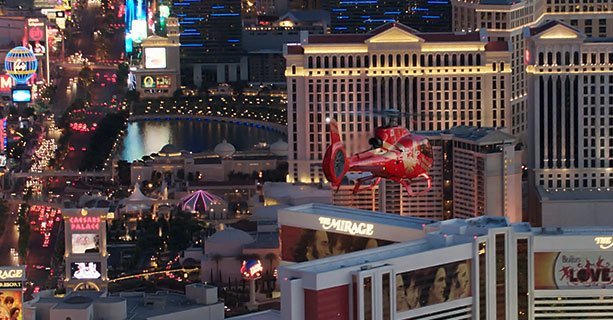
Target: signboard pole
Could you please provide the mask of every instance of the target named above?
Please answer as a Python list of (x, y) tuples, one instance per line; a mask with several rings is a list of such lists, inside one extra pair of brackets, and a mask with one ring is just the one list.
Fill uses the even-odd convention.
[(50, 70), (49, 51), (49, 36), (48, 27), (46, 23), (45, 26), (45, 48), (46, 68), (46, 81), (49, 86), (50, 83)]
[(248, 305), (247, 303), (247, 308), (251, 311), (257, 310), (258, 306), (257, 307), (256, 296), (256, 288), (255, 279), (251, 279), (249, 280), (250, 290), (250, 296), (249, 294), (250, 299)]

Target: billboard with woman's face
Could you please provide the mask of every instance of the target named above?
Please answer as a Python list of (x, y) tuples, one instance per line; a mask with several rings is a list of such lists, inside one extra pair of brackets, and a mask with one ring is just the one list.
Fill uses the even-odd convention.
[(22, 294), (21, 290), (6, 290), (4, 291), (0, 291), (0, 319), (13, 320), (22, 320)]
[(314, 260), (330, 256), (334, 256), (361, 250), (387, 245), (393, 242), (371, 238), (320, 230), (313, 230), (287, 226), (283, 226), (281, 232), (281, 253), (283, 261), (300, 262)]
[(455, 262), (396, 274), (396, 301), (397, 311), (400, 312), (469, 297), (471, 296), (471, 259)]
[(82, 233), (76, 233), (71, 235), (72, 254), (80, 254), (92, 252), (97, 253), (100, 251), (99, 244), (99, 234)]

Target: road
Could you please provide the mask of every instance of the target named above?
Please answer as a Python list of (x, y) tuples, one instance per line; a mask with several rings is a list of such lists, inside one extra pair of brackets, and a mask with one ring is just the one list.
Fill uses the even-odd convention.
[(15, 215), (11, 214), (7, 222), (5, 231), (0, 238), (0, 265), (18, 265), (18, 260), (15, 255), (12, 254), (11, 249), (18, 250), (18, 237), (19, 235), (17, 226), (14, 223), (15, 219)]
[[(116, 84), (112, 79), (117, 67), (106, 64), (95, 64), (96, 44), (91, 39), (94, 31), (103, 26), (99, 7), (86, 8), (83, 14), (81, 27), (74, 40), (69, 42), (76, 45), (67, 46), (66, 57), (76, 52), (81, 52), (95, 63), (90, 66), (94, 73), (94, 82), (91, 89), (91, 107), (83, 112), (81, 120), (85, 123), (91, 124), (104, 117), (105, 103), (110, 104), (116, 89)], [(26, 260), (28, 281), (34, 282), (34, 287), (44, 288), (46, 285), (55, 286), (53, 275), (54, 270), (50, 269), (52, 259), (55, 253), (56, 243), (64, 241), (61, 231), (61, 219), (54, 224), (52, 229), (48, 231), (48, 247), (42, 246), (45, 239), (44, 233), (31, 229)], [(76, 65), (56, 64), (57, 68), (61, 67), (59, 78), (54, 80), (57, 87), (56, 95), (51, 110), (56, 116), (62, 116), (66, 110), (77, 97), (84, 96), (84, 92), (78, 85), (78, 75), (82, 66)], [(75, 131), (68, 144), (73, 147), (63, 164), (66, 170), (73, 170), (77, 169), (85, 153), (82, 148), (88, 148), (91, 133), (83, 133)], [(17, 247), (17, 236), (16, 229), (2, 235), (0, 239), (0, 265), (8, 262), (7, 257), (10, 258), (10, 247)], [(112, 39), (107, 59), (119, 59), (123, 50), (123, 44), (120, 31)], [(34, 220), (39, 228), (40, 221)], [(5, 252), (8, 247), (9, 257)]]
[[(76, 98), (84, 96), (83, 90), (77, 85), (79, 72), (82, 66), (63, 64), (62, 69), (61, 78), (57, 79), (57, 91), (51, 111), (57, 116), (62, 116), (65, 111)], [(97, 105), (111, 102), (112, 98), (116, 93), (116, 83), (111, 82), (117, 67), (105, 65), (98, 65), (94, 64), (90, 66), (94, 73), (94, 82), (92, 86), (92, 105)]]

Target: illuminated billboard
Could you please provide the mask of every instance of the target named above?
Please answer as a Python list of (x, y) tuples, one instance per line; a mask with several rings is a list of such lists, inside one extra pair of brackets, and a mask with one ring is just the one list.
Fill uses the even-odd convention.
[(132, 41), (137, 43), (141, 43), (142, 41), (143, 40), (147, 38), (148, 30), (147, 24), (147, 20), (145, 19), (138, 19), (132, 21), (132, 27), (130, 32), (130, 36)]
[(99, 262), (80, 262), (76, 263), (71, 263), (71, 270), (72, 278), (80, 280), (90, 280), (99, 279), (101, 276), (101, 266)]
[(534, 277), (535, 289), (539, 290), (558, 289), (609, 289), (613, 288), (613, 252), (536, 252), (534, 255)]
[[(281, 239), (281, 250), (282, 260), (293, 262), (302, 262), (337, 255), (387, 245), (394, 242), (359, 236), (355, 234), (360, 234), (368, 235), (369, 227), (364, 225), (362, 229), (358, 227), (350, 230), (357, 232), (347, 233), (334, 232), (319, 230), (313, 230), (288, 226), (282, 226)], [(329, 230), (342, 231), (342, 228), (329, 228)], [(365, 231), (360, 233), (356, 231)]]
[(245, 280), (256, 280), (261, 278), (263, 269), (263, 266), (260, 260), (251, 259), (249, 260), (244, 260), (242, 263), (240, 271), (242, 275)]
[(72, 231), (98, 231), (100, 227), (100, 223), (101, 221), (100, 217), (94, 217), (83, 216), (79, 217), (69, 217), (70, 227)]
[(9, 319), (13, 320), (22, 319), (23, 304), (21, 287), (16, 290), (6, 290), (0, 289), (0, 319)]
[(142, 77), (141, 83), (141, 87), (145, 89), (163, 89), (170, 88), (172, 85), (172, 78), (169, 76), (151, 75), (147, 75)]
[(459, 299), (471, 297), (471, 259), (454, 262), (396, 274), (396, 310), (400, 312), (452, 301)]
[(46, 27), (44, 22), (37, 18), (31, 18), (27, 20), (28, 28), (27, 35), (28, 33), (28, 48), (37, 56), (43, 56), (46, 52)]
[(162, 69), (166, 68), (166, 48), (156, 47), (150, 48), (144, 48), (145, 62), (145, 69)]
[(72, 234), (71, 236), (72, 254), (80, 254), (93, 252), (94, 253), (99, 253), (100, 249), (99, 244), (99, 234), (94, 234), (87, 233), (83, 234)]
[(12, 92), (12, 101), (16, 103), (22, 103), (31, 102), (32, 97), (30, 89), (24, 89), (18, 88), (20, 89), (13, 89)]
[(4, 74), (0, 75), (0, 94), (10, 94), (12, 88), (14, 84), (13, 79), (7, 74)]
[(25, 274), (25, 266), (7, 266), (5, 267), (0, 267), (0, 319), (5, 319), (9, 320), (18, 319), (22, 319), (23, 303), (22, 293), (23, 283), (26, 279)]

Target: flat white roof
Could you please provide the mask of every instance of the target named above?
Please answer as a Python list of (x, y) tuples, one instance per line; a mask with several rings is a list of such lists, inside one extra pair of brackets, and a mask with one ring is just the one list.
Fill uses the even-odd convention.
[(230, 320), (280, 320), (281, 318), (281, 314), (279, 310), (274, 310), (270, 310), (262, 311), (233, 317), (229, 318), (226, 319)]
[(353, 220), (358, 220), (364, 222), (369, 222), (375, 224), (384, 224), (413, 229), (417, 229), (422, 230), (425, 225), (437, 222), (436, 220), (415, 217), (403, 216), (396, 214), (392, 214), (374, 211), (364, 210), (318, 203), (311, 203), (303, 205), (280, 209), (279, 213), (286, 211), (287, 212), (297, 212), (305, 214), (310, 214), (318, 216), (325, 216)]

